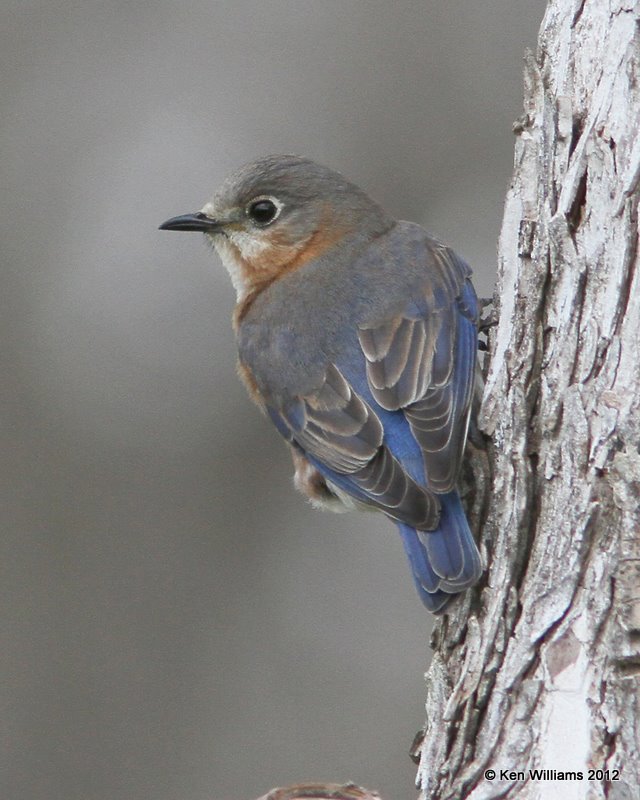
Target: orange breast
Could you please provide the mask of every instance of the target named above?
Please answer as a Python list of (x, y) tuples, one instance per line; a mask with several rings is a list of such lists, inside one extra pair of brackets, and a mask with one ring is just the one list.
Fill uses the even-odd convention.
[(276, 228), (261, 233), (268, 243), (253, 259), (244, 258), (236, 247), (237, 265), (247, 289), (246, 295), (236, 306), (233, 320), (235, 329), (240, 324), (257, 295), (273, 282), (286, 274), (323, 255), (350, 231), (347, 227), (325, 224), (324, 220), (328, 220), (328, 214), (324, 214), (322, 223), (310, 237), (301, 243), (292, 242), (285, 229)]

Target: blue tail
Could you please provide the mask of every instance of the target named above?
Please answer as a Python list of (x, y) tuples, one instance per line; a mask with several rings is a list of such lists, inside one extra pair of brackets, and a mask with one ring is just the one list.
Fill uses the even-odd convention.
[(443, 612), (452, 596), (475, 584), (482, 574), (482, 565), (480, 555), (470, 530), (458, 493), (453, 491), (439, 496), (441, 504), (441, 515), (439, 527), (432, 531), (419, 531), (402, 523), (398, 524), (404, 547), (410, 563), (418, 592), (424, 605), (435, 614)]

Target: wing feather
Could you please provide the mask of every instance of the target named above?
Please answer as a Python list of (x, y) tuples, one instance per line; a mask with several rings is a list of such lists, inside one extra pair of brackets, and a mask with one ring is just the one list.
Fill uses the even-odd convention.
[(338, 369), (332, 364), (327, 368), (322, 385), (310, 395), (296, 399), (280, 410), (269, 409), (270, 416), (280, 431), (288, 431), (286, 438), (301, 449), (328, 482), (350, 493), (362, 502), (378, 508), (391, 517), (424, 530), (431, 530), (437, 526), (440, 510), (439, 502), (431, 492), (416, 483), (407, 473), (385, 445), (382, 423), (371, 407), (357, 394)]
[(392, 411), (402, 410), (422, 451), (428, 485), (435, 493), (446, 493), (454, 488), (465, 443), (473, 388), (477, 343), (477, 308), (475, 294), (469, 280), (470, 270), (452, 251), (433, 241), (428, 249), (430, 284), (425, 286), (421, 298), (411, 298), (403, 312), (376, 324), (369, 323), (359, 329), (359, 340), (367, 362), (367, 378), (372, 395), (382, 408)]

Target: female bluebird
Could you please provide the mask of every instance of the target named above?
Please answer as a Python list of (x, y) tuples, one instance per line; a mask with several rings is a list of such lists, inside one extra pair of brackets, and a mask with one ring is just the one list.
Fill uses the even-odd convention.
[(367, 507), (377, 509), (397, 523), (422, 602), (434, 613), (442, 612), (452, 596), (476, 583), (482, 572), (481, 560), (455, 487), (467, 435), (476, 366), (478, 307), (467, 264), (416, 224), (396, 221), (362, 191), (339, 174), (304, 158), (277, 154), (249, 163), (228, 179), (210, 203), (199, 212), (173, 218), (159, 226), (165, 230), (202, 231), (210, 239), (231, 276), (238, 298), (233, 320), (239, 351), (239, 372), (252, 398), (268, 415), (291, 449), (295, 470), (294, 483), (316, 506), (332, 508)]

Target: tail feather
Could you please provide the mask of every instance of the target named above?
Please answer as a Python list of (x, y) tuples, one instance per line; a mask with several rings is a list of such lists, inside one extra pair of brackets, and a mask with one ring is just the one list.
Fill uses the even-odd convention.
[(482, 574), (482, 565), (479, 552), (470, 530), (458, 493), (454, 491), (439, 496), (442, 512), (438, 528), (432, 531), (418, 531), (402, 523), (398, 525), (419, 594), (425, 606), (434, 613), (442, 612), (453, 595), (475, 584)]
[(441, 578), (432, 568), (425, 548), (421, 542), (417, 534), (416, 530), (403, 524), (399, 524), (399, 529), (402, 537), (406, 555), (407, 555), (413, 572), (417, 579), (419, 576), (420, 587), (430, 594), (436, 593), (440, 586)]

